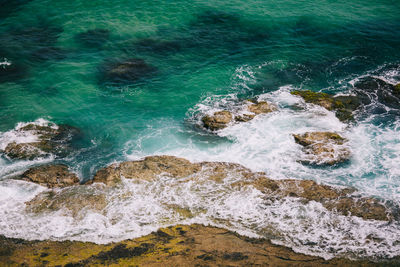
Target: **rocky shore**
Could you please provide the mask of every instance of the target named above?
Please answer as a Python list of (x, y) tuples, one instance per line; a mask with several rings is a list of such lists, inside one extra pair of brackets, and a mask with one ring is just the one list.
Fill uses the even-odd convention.
[(366, 261), (353, 261), (346, 259), (336, 259), (326, 260), (322, 258), (295, 252), (289, 248), (273, 244), (268, 240), (245, 237), (224, 229), (208, 226), (194, 224), (192, 225), (178, 225), (160, 229), (148, 235), (139, 238), (103, 245), (87, 242), (65, 241), (61, 242), (55, 241), (27, 241), (19, 239), (0, 237), (0, 261), (7, 266), (63, 266), (67, 267), (78, 266), (342, 266), (398, 266), (400, 259), (377, 263)]
[[(396, 203), (385, 202), (375, 197), (363, 195), (353, 188), (336, 187), (320, 184), (312, 180), (272, 179), (264, 172), (254, 172), (239, 164), (223, 162), (191, 162), (185, 159), (172, 156), (162, 155), (146, 157), (140, 160), (115, 163), (100, 169), (95, 173), (92, 179), (82, 180), (64, 164), (48, 164), (36, 166), (13, 178), (31, 183), (35, 183), (47, 188), (25, 203), (25, 211), (33, 216), (54, 211), (66, 212), (74, 218), (79, 216), (81, 210), (91, 210), (102, 214), (109, 202), (107, 193), (123, 185), (125, 179), (139, 183), (156, 182), (163, 178), (178, 180), (180, 184), (189, 183), (199, 184), (206, 183), (225, 184), (230, 191), (237, 192), (251, 188), (261, 193), (263, 198), (272, 200), (295, 199), (305, 205), (311, 202), (318, 202), (326, 211), (342, 216), (354, 216), (364, 220), (373, 220), (391, 223), (400, 221), (399, 208)], [(376, 266), (377, 263), (367, 260), (355, 261), (337, 258), (328, 260), (295, 252), (289, 248), (272, 244), (270, 240), (248, 238), (225, 229), (195, 224), (170, 226), (140, 238), (102, 245), (87, 242), (69, 241), (29, 241), (0, 237), (0, 261), (9, 266), (79, 266), (96, 265), (119, 266), (156, 266), (163, 265), (186, 266), (190, 265), (203, 266), (251, 266), (255, 265), (290, 266)], [(53, 155), (57, 158), (61, 158), (71, 153), (73, 139), (80, 136), (79, 130), (68, 125), (42, 124), (29, 123), (15, 128), (12, 133), (17, 136), (33, 136), (34, 138), (8, 142), (0, 151), (11, 160), (29, 160)], [(395, 101), (399, 95), (400, 85), (391, 86), (378, 79), (373, 78), (360, 81), (354, 86), (358, 96), (338, 96), (308, 91), (292, 91), (291, 94), (301, 97), (307, 104), (318, 105), (334, 113), (342, 122), (352, 122), (356, 111), (361, 110), (363, 104), (367, 104), (368, 93), (378, 92), (377, 96), (395, 106)], [(347, 139), (338, 133), (326, 131), (292, 133), (293, 142), (297, 143), (304, 155), (297, 160), (303, 164), (326, 165), (336, 165), (350, 160), (352, 155)], [(201, 117), (202, 126), (213, 134), (234, 124), (247, 122), (259, 115), (278, 111), (278, 106), (265, 101), (245, 100), (240, 111), (223, 110)], [(137, 73), (122, 73), (133, 65), (142, 63), (141, 61), (124, 63), (116, 67), (117, 78), (134, 75)], [(194, 218), (191, 210), (172, 204), (168, 205), (184, 218)], [(400, 263), (399, 258), (384, 262), (379, 258), (379, 265), (388, 266), (396, 266)], [(382, 92), (384, 87), (390, 87), (387, 95)]]

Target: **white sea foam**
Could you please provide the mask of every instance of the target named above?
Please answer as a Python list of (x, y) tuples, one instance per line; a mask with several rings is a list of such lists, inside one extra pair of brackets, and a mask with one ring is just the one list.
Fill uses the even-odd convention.
[(7, 58), (4, 58), (2, 62), (0, 60), (0, 67), (6, 68), (4, 67), (10, 66), (12, 65), (12, 61), (11, 63)]
[[(186, 178), (180, 179), (162, 177), (156, 182), (139, 182), (125, 179), (122, 186), (102, 191), (107, 195), (108, 206), (103, 210), (98, 212), (83, 208), (78, 216), (73, 217), (63, 210), (51, 211), (35, 215), (25, 211), (25, 201), (29, 201), (38, 193), (44, 191), (43, 187), (20, 181), (0, 181), (0, 190), (8, 193), (1, 196), (0, 208), (0, 232), (8, 236), (29, 239), (78, 240), (104, 243), (142, 236), (164, 226), (179, 224), (199, 223), (224, 227), (250, 236), (271, 238), (274, 242), (295, 248), (297, 251), (329, 258), (336, 256), (351, 256), (390, 257), (400, 254), (400, 245), (396, 238), (400, 233), (400, 225), (376, 221), (367, 221), (354, 217), (342, 216), (326, 210), (321, 204), (314, 202), (305, 204), (294, 198), (277, 200), (266, 197), (257, 190), (249, 186), (238, 190), (230, 185), (236, 181), (238, 177), (228, 177), (224, 183), (202, 180), (193, 181)], [(185, 216), (178, 208), (191, 212), (192, 216)]]

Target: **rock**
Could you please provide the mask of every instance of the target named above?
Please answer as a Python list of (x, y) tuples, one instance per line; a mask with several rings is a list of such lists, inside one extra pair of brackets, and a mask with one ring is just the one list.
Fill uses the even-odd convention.
[(235, 121), (240, 122), (246, 122), (251, 120), (256, 117), (255, 116), (254, 114), (244, 114), (242, 115), (235, 116)]
[(351, 154), (349, 149), (344, 144), (348, 141), (336, 133), (326, 132), (309, 132), (302, 134), (293, 134), (295, 142), (303, 146), (303, 150), (307, 156), (303, 161), (307, 163), (315, 164), (319, 165), (324, 164), (333, 165), (342, 162), (347, 161), (350, 157)]
[[(254, 100), (247, 100), (251, 103), (246, 107), (246, 112), (250, 112), (250, 114), (246, 113), (239, 115), (234, 116), (234, 121), (239, 122), (246, 122), (252, 120), (256, 115), (268, 113), (272, 112), (277, 110), (277, 107), (271, 104), (264, 101), (258, 102)], [(216, 112), (211, 116), (207, 115), (202, 118), (202, 120), (204, 127), (210, 130), (214, 131), (222, 129), (227, 127), (233, 120), (233, 115), (230, 111), (225, 110)]]
[(248, 110), (256, 115), (267, 113), (269, 113), (277, 110), (276, 106), (270, 104), (264, 101), (259, 101), (261, 102), (256, 102), (251, 104), (248, 106)]
[(55, 165), (44, 165), (32, 168), (28, 170), (21, 175), (21, 178), (26, 181), (33, 182), (50, 188), (57, 187), (64, 187), (74, 185), (79, 183), (79, 178), (73, 173), (69, 172), (68, 166), (60, 164)]
[(104, 81), (114, 83), (120, 85), (132, 83), (144, 78), (155, 72), (156, 68), (146, 63), (143, 59), (133, 58), (128, 60), (120, 62), (120, 61), (108, 63), (104, 68), (102, 75), (102, 78)]
[(396, 94), (400, 94), (400, 83), (394, 86), (394, 93)]
[(68, 154), (72, 150), (71, 142), (81, 134), (78, 128), (66, 125), (51, 125), (45, 126), (31, 123), (15, 130), (16, 134), (33, 135), (38, 139), (34, 142), (22, 143), (12, 142), (8, 143), (3, 152), (9, 157), (13, 159), (18, 159), (31, 160), (40, 157), (48, 156), (51, 154), (62, 157)]
[(60, 190), (55, 190), (45, 191), (39, 194), (29, 201), (25, 203), (27, 211), (33, 213), (39, 213), (55, 211), (64, 211), (74, 217), (78, 216), (81, 211), (88, 209), (97, 212), (101, 212), (107, 205), (105, 190), (101, 187), (85, 186), (76, 185), (78, 186), (72, 186), (66, 187)]
[[(269, 179), (263, 172), (253, 172), (239, 164), (219, 162), (208, 162), (192, 163), (184, 159), (171, 156), (153, 156), (137, 161), (124, 162), (119, 164), (113, 164), (97, 172), (93, 180), (87, 183), (97, 182), (112, 186), (117, 184), (121, 181), (121, 177), (138, 180), (151, 181), (156, 179), (163, 175), (178, 179), (185, 178), (182, 182), (193, 181), (198, 184), (213, 181), (219, 183), (226, 182), (226, 179), (235, 179), (231, 185), (234, 190), (241, 190), (241, 187), (248, 186), (252, 186), (261, 191), (267, 197), (283, 198), (284, 197), (294, 197), (303, 199), (305, 201), (316, 201), (322, 203), (327, 210), (336, 211), (345, 215), (352, 215), (368, 219), (372, 219), (388, 221), (394, 219), (396, 214), (376, 199), (355, 195), (356, 191), (351, 188), (338, 189), (327, 185), (322, 185), (310, 180), (294, 180), (290, 179), (282, 180), (275, 180)], [(344, 139), (338, 135), (331, 133), (332, 138), (340, 140), (344, 143)], [(303, 137), (305, 143), (313, 143)]]
[(291, 92), (291, 94), (299, 96), (303, 98), (306, 103), (316, 104), (325, 108), (330, 111), (334, 111), (337, 118), (342, 121), (349, 121), (353, 120), (353, 112), (359, 108), (360, 104), (358, 97), (352, 96), (335, 96), (328, 94), (320, 92), (315, 92), (308, 90), (301, 91), (297, 90)]
[(357, 94), (364, 104), (369, 104), (374, 101), (381, 103), (391, 108), (400, 109), (400, 86), (398, 85), (395, 86), (384, 81), (378, 78), (372, 77), (364, 77), (354, 84), (354, 90)]
[(26, 159), (31, 160), (38, 157), (47, 155), (45, 154), (43, 150), (42, 151), (39, 147), (43, 148), (44, 143), (39, 142), (29, 143), (20, 143), (12, 142), (7, 145), (3, 152), (9, 157), (13, 159)]
[(224, 110), (225, 111), (220, 111), (216, 112), (211, 116), (207, 115), (202, 118), (202, 120), (204, 127), (212, 131), (214, 131), (222, 129), (227, 127), (228, 125), (233, 119), (232, 113), (228, 111)]
[(113, 164), (97, 172), (94, 177), (89, 183), (96, 182), (100, 182), (109, 185), (113, 185), (117, 183), (121, 180), (121, 176), (127, 179), (136, 179), (149, 181), (155, 179), (158, 175), (163, 174), (176, 178), (180, 178), (188, 176), (200, 170), (200, 165), (196, 164), (193, 164), (188, 160), (171, 156), (153, 156), (151, 157), (146, 157), (144, 160), (124, 162), (117, 164)]
[[(291, 249), (283, 246), (273, 244), (267, 239), (249, 238), (227, 230), (210, 226), (193, 224), (191, 225), (178, 225), (160, 229), (148, 235), (135, 239), (106, 244), (97, 244), (88, 242), (70, 241), (26, 241), (0, 236), (0, 261), (7, 266), (37, 266), (40, 262), (50, 266), (163, 266), (263, 266), (267, 264), (273, 266), (376, 266), (377, 263), (364, 260), (354, 261), (346, 259), (336, 258), (328, 260), (295, 252)], [(399, 259), (395, 258), (378, 263), (394, 266), (399, 263)]]
[(282, 180), (271, 180), (260, 177), (250, 184), (266, 194), (271, 194), (276, 197), (298, 197), (308, 201), (313, 201), (320, 202), (323, 206), (329, 210), (334, 211), (347, 216), (350, 215), (360, 217), (364, 219), (372, 219), (386, 221), (391, 221), (397, 216), (394, 212), (390, 212), (380, 201), (374, 198), (355, 195), (355, 189), (349, 188), (344, 188), (340, 189), (325, 185), (321, 185), (312, 180), (294, 180), (290, 179)]

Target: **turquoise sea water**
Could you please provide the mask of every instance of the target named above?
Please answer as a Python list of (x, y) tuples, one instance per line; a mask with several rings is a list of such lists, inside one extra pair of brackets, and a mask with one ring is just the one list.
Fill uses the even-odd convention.
[[(398, 203), (400, 196), (400, 136), (399, 111), (374, 102), (383, 112), (375, 112), (374, 106), (357, 115), (355, 124), (349, 125), (339, 122), (332, 113), (313, 107), (297, 112), (287, 108), (293, 104), (300, 104), (301, 100), (288, 94), (292, 89), (307, 89), (332, 93), (349, 93), (353, 82), (366, 75), (379, 77), (393, 84), (400, 83), (400, 1), (373, 1), (150, 1), (47, 1), (43, 0), (9, 1), (0, 0), (0, 76), (0, 132), (11, 131), (18, 123), (33, 121), (42, 118), (59, 124), (64, 123), (80, 128), (83, 134), (73, 155), (61, 161), (67, 164), (85, 180), (90, 179), (96, 170), (115, 161), (140, 158), (147, 155), (168, 154), (184, 157), (194, 161), (209, 160), (237, 162), (256, 171), (264, 171), (272, 178), (312, 179), (334, 185), (354, 186), (363, 193)], [(310, 130), (325, 130), (338, 131), (350, 140), (353, 156), (348, 164), (332, 167), (305, 166), (296, 161), (299, 150), (290, 135)], [(208, 112), (235, 105), (239, 100), (254, 97), (268, 100), (280, 107), (279, 112), (213, 134), (199, 128), (199, 117)], [(115, 83), (105, 78), (105, 70), (110, 62), (123, 61), (133, 58), (143, 60), (154, 69), (137, 81), (126, 83)], [(0, 160), (0, 173), (4, 178), (27, 169), (38, 161), (25, 162), (9, 160), (3, 156)], [(65, 233), (55, 236), (61, 239), (76, 238), (91, 239), (78, 231), (72, 235)], [(393, 256), (399, 254), (400, 249), (388, 241), (384, 251)], [(18, 231), (2, 226), (2, 232), (12, 236), (22, 236)], [(129, 229), (134, 237), (146, 231)], [(117, 232), (116, 239), (133, 236)], [(3, 219), (2, 225), (10, 225), (12, 220)], [(293, 240), (292, 247), (303, 247)], [(114, 239), (112, 235), (99, 241)], [(5, 193), (10, 187), (4, 186)], [(250, 229), (242, 225), (240, 229)]]

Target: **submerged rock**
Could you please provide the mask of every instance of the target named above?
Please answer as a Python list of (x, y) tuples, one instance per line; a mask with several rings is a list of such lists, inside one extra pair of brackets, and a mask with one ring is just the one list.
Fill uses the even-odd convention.
[(317, 164), (324, 164), (333, 165), (338, 163), (343, 162), (349, 159), (351, 154), (349, 148), (344, 144), (348, 141), (338, 134), (330, 132), (309, 132), (302, 134), (293, 134), (295, 142), (303, 146), (303, 150), (307, 156), (303, 161), (308, 163)]
[(300, 90), (296, 90), (291, 92), (291, 94), (299, 96), (303, 98), (306, 103), (316, 104), (325, 108), (330, 111), (334, 111), (338, 119), (342, 121), (349, 121), (353, 120), (353, 111), (359, 108), (360, 104), (361, 104), (358, 98), (354, 96), (335, 96), (325, 93), (319, 92), (315, 92), (308, 90), (298, 91)]
[[(361, 261), (353, 261), (345, 259), (336, 258), (328, 260), (295, 252), (291, 249), (283, 246), (272, 244), (270, 240), (245, 237), (224, 229), (196, 224), (190, 225), (179, 225), (162, 228), (155, 232), (139, 238), (107, 244), (97, 244), (88, 242), (70, 241), (26, 241), (0, 236), (0, 261), (7, 266), (35, 266), (39, 264), (55, 266), (92, 266), (96, 265), (107, 266), (221, 266), (262, 266), (266, 264), (273, 266), (376, 266), (375, 262)], [(395, 265), (399, 260), (393, 258), (390, 262), (381, 262)]]
[(232, 122), (233, 118), (232, 113), (228, 111), (224, 110), (225, 111), (220, 111), (216, 112), (212, 115), (211, 116), (207, 115), (202, 118), (202, 120), (204, 127), (210, 130), (214, 131), (222, 129), (227, 127), (230, 122)]
[(104, 45), (108, 40), (110, 36), (110, 31), (107, 29), (96, 28), (96, 29), (87, 30), (87, 31), (77, 34), (75, 37), (76, 40), (86, 46), (91, 47), (100, 47)]
[(15, 159), (31, 160), (39, 157), (48, 156), (51, 154), (61, 157), (67, 155), (71, 150), (71, 144), (72, 140), (80, 135), (79, 129), (68, 125), (57, 125), (49, 123), (49, 125), (39, 125), (34, 123), (30, 123), (15, 130), (15, 134), (18, 135), (32, 136), (36, 137), (36, 141), (20, 142), (15, 141), (8, 143), (2, 152), (10, 158)]
[[(222, 183), (229, 179), (234, 179), (231, 185), (234, 190), (239, 189), (244, 186), (253, 186), (265, 194), (265, 197), (281, 198), (286, 197), (293, 197), (300, 198), (306, 201), (316, 201), (322, 203), (323, 206), (329, 210), (338, 212), (345, 215), (352, 215), (368, 219), (372, 219), (388, 221), (395, 218), (395, 214), (388, 208), (382, 204), (377, 199), (358, 196), (355, 190), (351, 188), (338, 189), (330, 186), (320, 185), (313, 181), (309, 180), (294, 180), (290, 179), (282, 180), (273, 180), (269, 178), (263, 172), (254, 172), (238, 164), (219, 162), (208, 162), (192, 163), (184, 159), (171, 156), (151, 156), (142, 160), (126, 162), (111, 165), (98, 171), (94, 177), (89, 183), (98, 182), (113, 186), (118, 184), (122, 178), (150, 181), (158, 179), (161, 176), (167, 176), (178, 179), (183, 178), (182, 182), (189, 181), (193, 181), (197, 183), (201, 183), (213, 181), (218, 183)], [(333, 134), (329, 134), (334, 139), (344, 141), (340, 136)], [(309, 143), (305, 137), (304, 143)]]
[(140, 52), (148, 52), (161, 54), (174, 53), (179, 51), (182, 49), (183, 45), (182, 43), (176, 40), (172, 41), (158, 39), (152, 38), (144, 38), (146, 39), (141, 39), (134, 43), (134, 48)]
[(60, 164), (55, 165), (45, 165), (32, 168), (23, 173), (21, 176), (22, 179), (27, 181), (36, 183), (50, 188), (57, 187), (64, 187), (74, 185), (79, 183), (79, 178), (74, 173), (70, 172), (68, 166)]
[(112, 62), (106, 65), (103, 70), (101, 75), (103, 76), (100, 78), (106, 82), (109, 82), (117, 84), (128, 84), (132, 82), (135, 82), (148, 76), (156, 71), (155, 67), (150, 65), (142, 59), (137, 58), (133, 58), (128, 60), (122, 61)]

